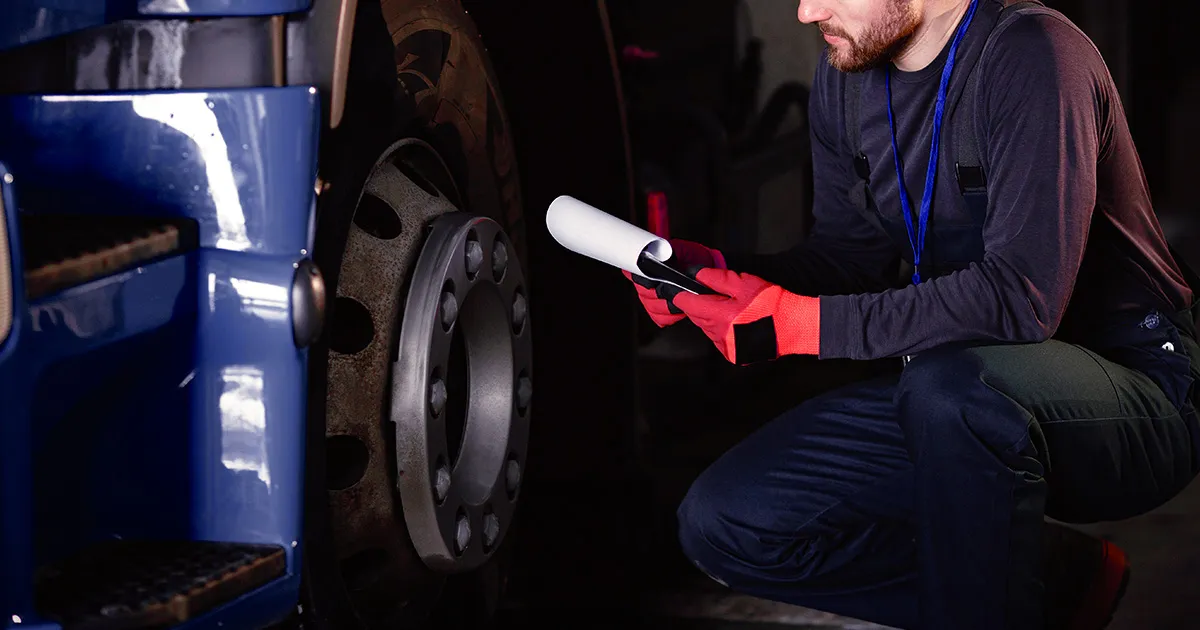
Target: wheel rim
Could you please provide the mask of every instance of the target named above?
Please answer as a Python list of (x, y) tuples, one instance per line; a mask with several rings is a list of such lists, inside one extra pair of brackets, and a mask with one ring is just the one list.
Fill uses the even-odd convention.
[[(359, 617), (371, 625), (392, 623), (398, 615), (421, 615), (434, 601), (446, 574), (471, 570), (486, 562), (504, 537), (515, 508), (516, 493), (507, 496), (508, 455), (514, 456), (518, 483), (527, 444), (529, 409), (517, 413), (519, 398), (528, 398), (531, 359), (530, 322), (513, 332), (511, 307), (502, 309), (503, 300), (524, 300), (526, 293), (520, 262), (499, 223), (460, 212), (458, 191), (442, 160), (428, 144), (410, 138), (388, 148), (368, 179), (348, 235), (330, 327), (326, 441), (330, 518), (344, 582)], [(466, 417), (461, 450), (456, 459), (444, 431), (459, 407)], [(441, 293), (450, 284), (459, 311), (448, 330), (441, 326)], [(490, 263), (496, 242), (502, 243), (509, 258), (500, 282), (492, 278)], [(449, 384), (441, 413), (433, 414), (429, 392), (436, 378)], [(457, 548), (460, 507), (471, 531), (460, 554)], [(460, 336), (468, 360), (466, 371), (451, 357)], [(442, 479), (443, 501), (437, 501), (439, 467), (443, 462), (450, 479)], [(467, 257), (485, 256), (478, 272), (469, 275)], [(466, 397), (451, 390), (466, 377)], [(504, 444), (504, 459), (497, 465), (497, 447)], [(508, 405), (504, 415), (496, 402)]]

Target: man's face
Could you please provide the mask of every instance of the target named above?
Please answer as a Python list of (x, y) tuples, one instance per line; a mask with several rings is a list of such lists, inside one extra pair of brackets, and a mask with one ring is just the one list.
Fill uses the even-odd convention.
[(920, 0), (800, 0), (798, 12), (799, 21), (806, 23), (816, 23), (823, 33), (829, 48), (829, 63), (842, 72), (860, 72), (889, 61), (903, 50), (920, 23)]

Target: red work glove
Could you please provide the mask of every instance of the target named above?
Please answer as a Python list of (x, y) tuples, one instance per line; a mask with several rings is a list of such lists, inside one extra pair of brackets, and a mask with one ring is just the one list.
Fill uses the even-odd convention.
[(820, 324), (819, 299), (795, 294), (755, 276), (718, 269), (702, 269), (695, 279), (724, 295), (718, 296), (681, 293), (674, 298), (675, 303), (714, 343), (729, 362), (741, 365), (773, 360), (785, 355), (798, 354), (819, 355), (819, 332)]
[[(681, 291), (675, 287), (640, 277), (635, 278), (627, 271), (622, 271), (626, 278), (633, 281), (640, 301), (653, 322), (660, 327), (670, 326), (684, 319), (683, 312), (673, 304), (673, 297)], [(725, 260), (720, 251), (691, 241), (674, 239), (669, 241), (672, 247), (673, 255), (685, 268), (706, 267), (725, 268)]]

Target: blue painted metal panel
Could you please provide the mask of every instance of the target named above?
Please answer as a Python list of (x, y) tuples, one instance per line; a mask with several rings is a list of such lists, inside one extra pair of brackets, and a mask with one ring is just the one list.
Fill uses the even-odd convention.
[[(293, 346), (289, 291), (296, 258), (270, 257), (205, 249), (190, 256), (173, 258), (78, 287), (33, 305), (26, 342), (38, 347), (39, 372), (34, 397), (34, 499), (38, 563), (52, 561), (92, 542), (116, 537), (215, 540), (277, 544), (289, 551), (290, 578), (270, 588), (286, 590), (265, 598), (282, 606), (242, 613), (277, 617), (294, 606), (298, 573), (293, 554), (302, 522), (306, 354)], [(235, 622), (235, 628), (259, 627)]]
[(140, 16), (176, 16), (185, 15), (194, 17), (205, 16), (232, 16), (267, 15), (306, 11), (310, 8), (312, 0), (137, 0), (137, 9)]
[(309, 248), (311, 226), (301, 219), (310, 214), (314, 196), (316, 145), (320, 125), (317, 90), (303, 87), (212, 92), (129, 93), (96, 95), (20, 96), (0, 99), (0, 150), (21, 185), (24, 212), (123, 213), (156, 216), (191, 217), (200, 221), (201, 246), (289, 257)]
[(292, 342), (290, 290), (295, 264), (312, 249), (319, 108), (316, 92), (307, 88), (270, 88), (206, 93), (120, 93), (86, 96), (19, 96), (0, 98), (0, 159), (10, 166), (16, 186), (4, 188), (11, 226), (17, 223), (11, 188), (19, 188), (21, 212), (79, 212), (187, 217), (200, 225), (201, 249), (103, 278), (18, 307), (12, 335), (0, 355), (0, 550), (6, 567), (0, 579), (0, 628), (12, 613), (34, 623), (30, 585), (33, 568), (97, 541), (116, 537), (215, 540), (279, 544), (288, 550), (288, 576), (188, 624), (195, 628), (256, 628), (289, 612), (296, 602), (299, 583), (297, 547), (301, 534), (307, 355)]
[(205, 17), (270, 15), (306, 11), (311, 7), (312, 0), (4, 0), (0, 5), (0, 49), (5, 49), (120, 20), (156, 17)]
[(265, 258), (228, 252), (202, 251), (197, 274), (201, 280), (196, 343), (196, 371), (191, 383), (193, 416), (204, 420), (194, 423), (190, 441), (192, 454), (192, 538), (272, 543), (291, 549), (299, 540), (303, 474), (306, 365), (306, 355), (293, 345), (290, 300), (294, 258)]
[(0, 210), (0, 221), (4, 221), (10, 245), (10, 267), (12, 271), (11, 288), (14, 302), (13, 309), (13, 320), (10, 333), (6, 340), (0, 343), (0, 365), (7, 361), (16, 350), (16, 346), (25, 326), (24, 279), (20, 271), (23, 265), (18, 220), (18, 202), (15, 195), (15, 188), (10, 181), (15, 181), (7, 163), (0, 159)]
[(107, 0), (7, 0), (0, 9), (0, 49), (5, 49), (104, 24), (108, 21)]
[(0, 197), (5, 211), (0, 214), (0, 220), (5, 221), (12, 248), (10, 259), (13, 271), (14, 318), (9, 337), (0, 348), (0, 481), (0, 555), (4, 567), (0, 574), (0, 625), (7, 627), (36, 628), (40, 630), (58, 630), (58, 625), (42, 625), (34, 612), (32, 593), (32, 577), (35, 565), (34, 554), (30, 544), (34, 530), (30, 399), (28, 392), (34, 379), (28, 361), (34, 357), (23, 340), (29, 327), (29, 314), (24, 298), (24, 285), (21, 273), (22, 258), (20, 247), (15, 187), (7, 184), (5, 176), (11, 174), (6, 165), (0, 162)]
[(31, 405), (33, 421), (35, 546), (38, 563), (52, 562), (91, 543), (119, 537), (188, 539), (193, 502), (187, 491), (191, 453), (189, 424), (206, 421), (204, 416), (189, 417), (189, 389), (179, 386), (195, 367), (193, 343), (196, 315), (195, 281), (186, 257), (174, 258), (82, 285), (30, 305), (30, 325), (21, 343), (34, 349), (36, 358), (25, 363), (35, 374)]

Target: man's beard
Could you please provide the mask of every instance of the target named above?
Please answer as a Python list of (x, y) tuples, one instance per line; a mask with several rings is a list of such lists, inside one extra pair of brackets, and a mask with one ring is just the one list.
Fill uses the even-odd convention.
[(829, 46), (828, 60), (831, 66), (840, 71), (849, 73), (862, 72), (879, 66), (893, 59), (905, 50), (920, 23), (920, 16), (913, 12), (910, 0), (892, 0), (882, 16), (856, 38), (851, 38), (848, 33), (831, 28), (822, 23), (819, 26), (823, 33), (842, 38), (847, 43), (840, 47)]

